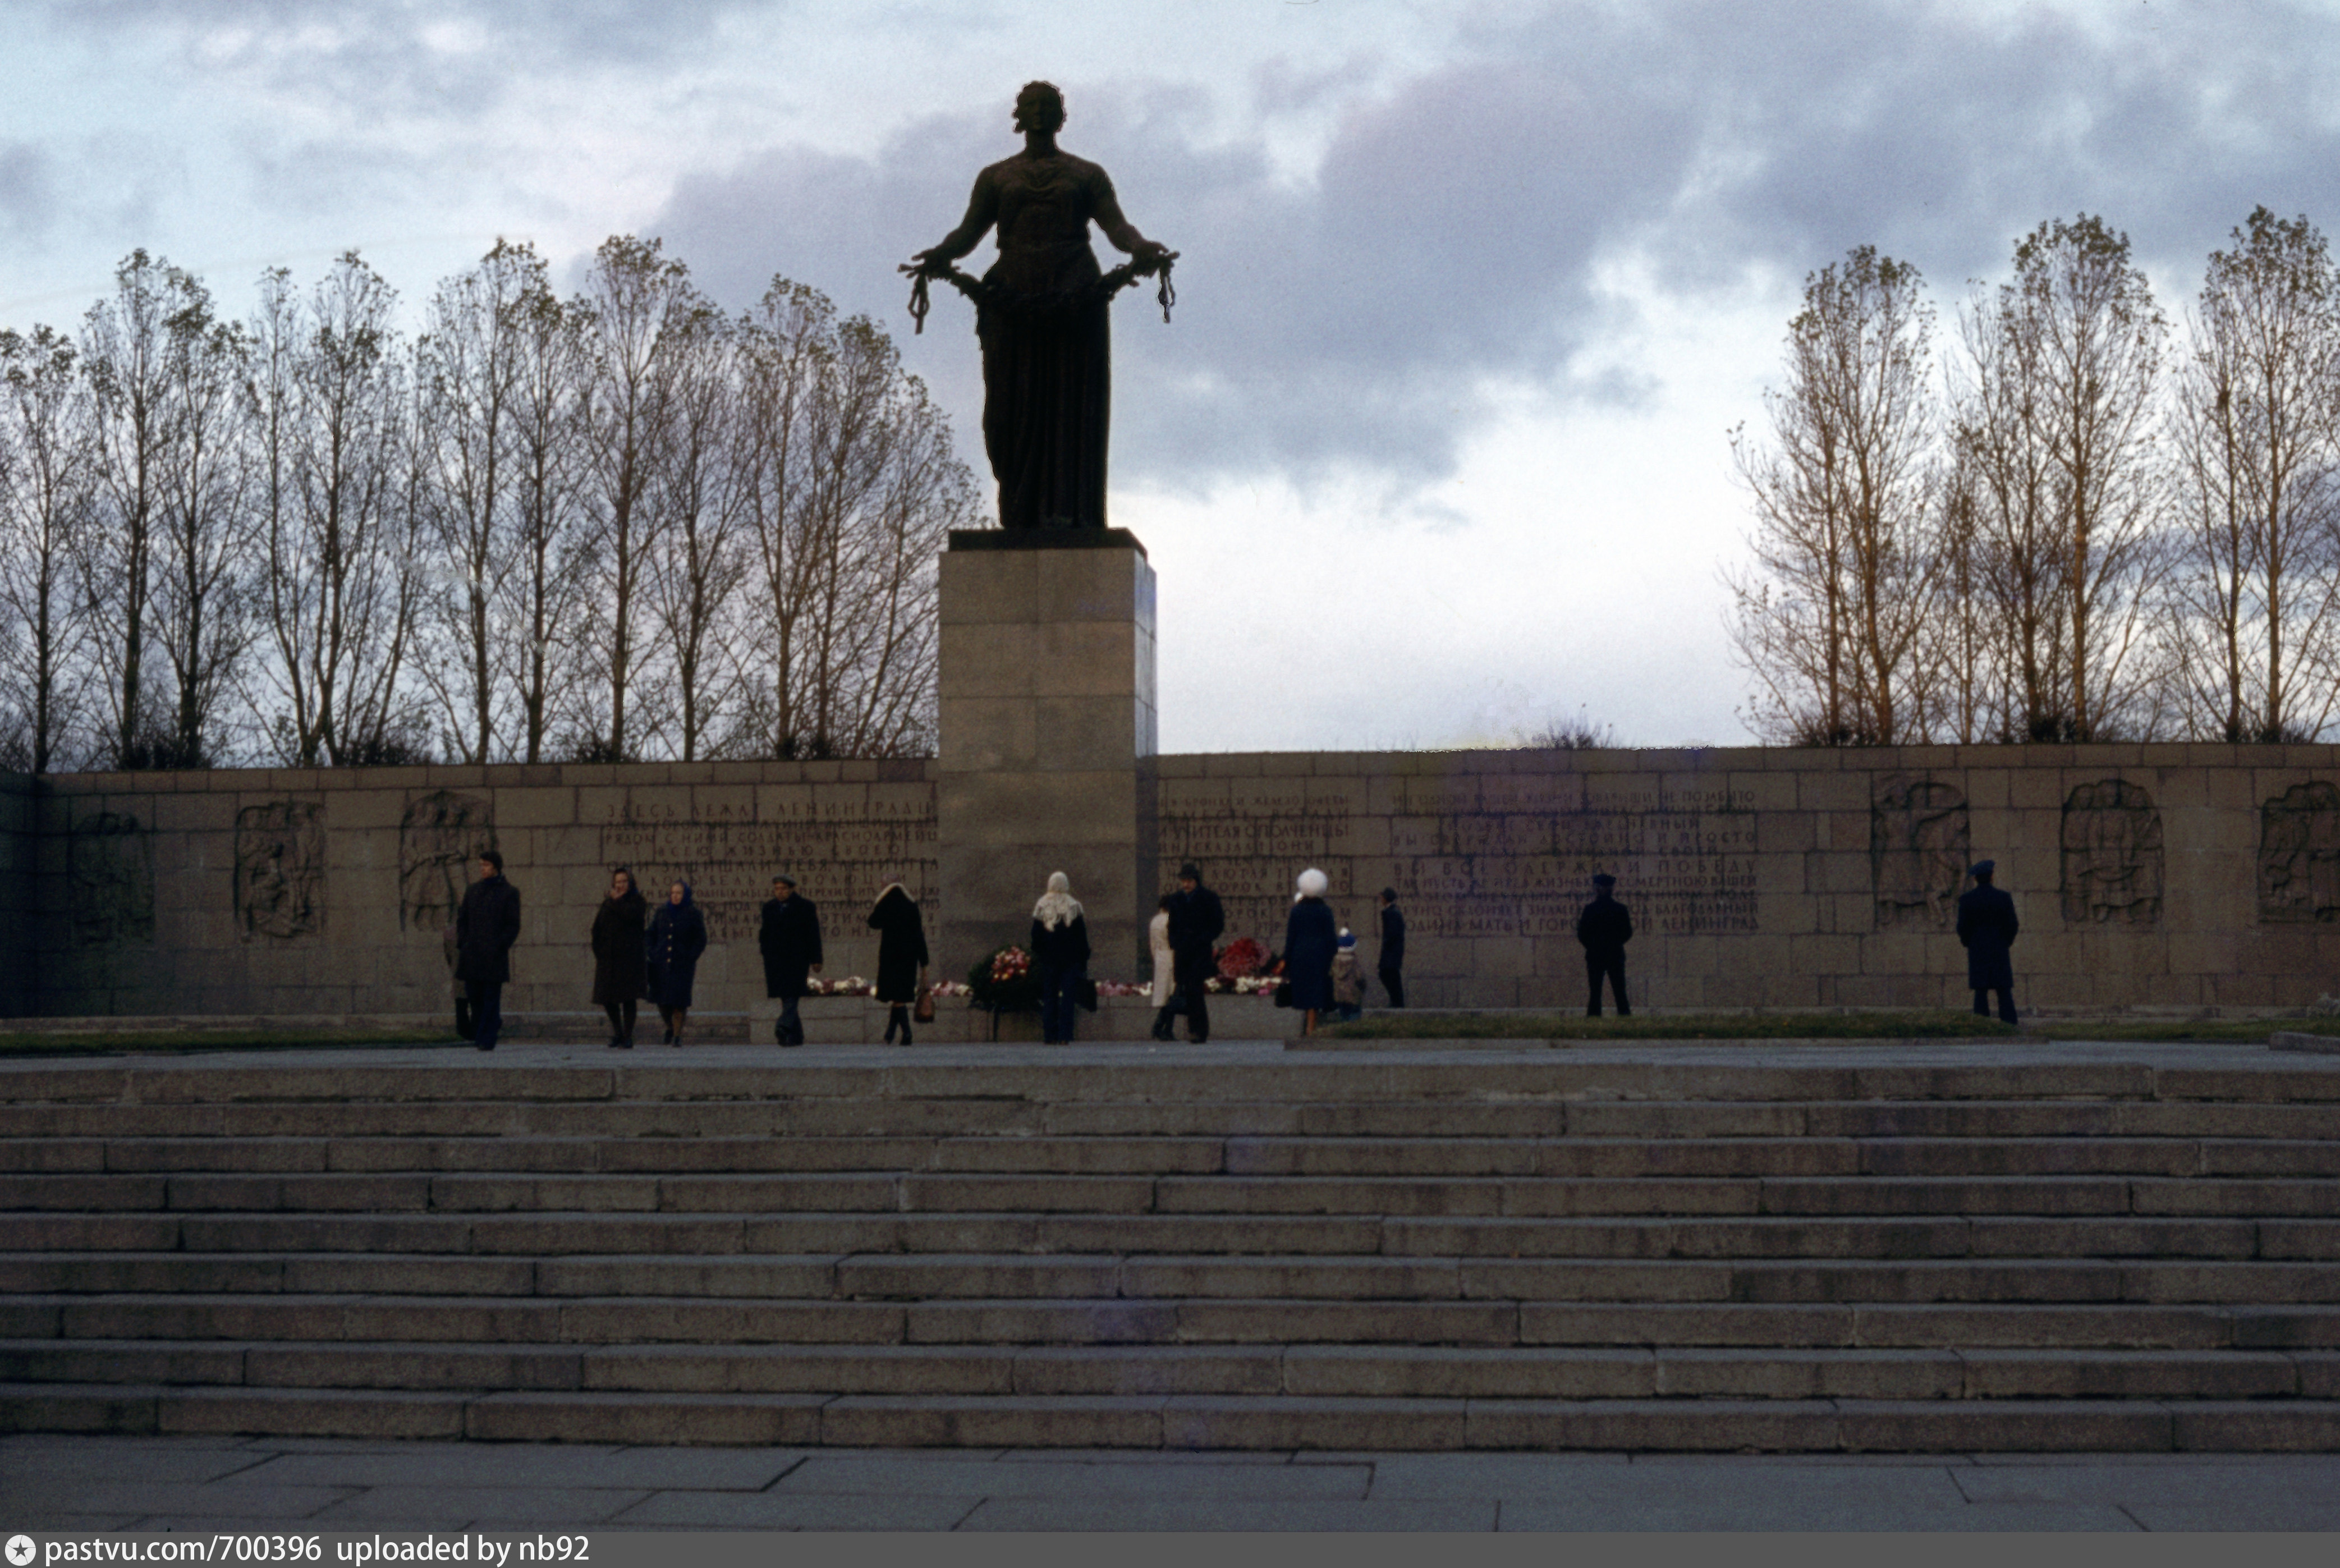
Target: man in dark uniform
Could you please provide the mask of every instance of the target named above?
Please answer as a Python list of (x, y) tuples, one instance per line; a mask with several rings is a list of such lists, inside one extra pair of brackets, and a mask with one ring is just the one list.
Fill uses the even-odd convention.
[(1378, 974), (1394, 1008), (1403, 1008), (1406, 1005), (1402, 969), (1404, 958), (1406, 928), (1403, 915), (1396, 907), (1394, 888), (1385, 888), (1381, 892)]
[(1629, 909), (1611, 896), (1616, 878), (1605, 873), (1593, 877), (1597, 898), (1584, 908), (1577, 925), (1577, 936), (1584, 948), (1590, 992), (1587, 1017), (1601, 1017), (1601, 986), (1605, 975), (1612, 989), (1619, 1017), (1631, 1017), (1625, 975), (1625, 946), (1633, 934)]
[(775, 1042), (785, 1047), (803, 1045), (804, 1032), (798, 1014), (799, 1000), (809, 992), (809, 976), (819, 971), (823, 959), (821, 934), (815, 903), (798, 895), (795, 879), (784, 873), (772, 878), (772, 898), (762, 907), (759, 942), (768, 997), (778, 998), (783, 1005), (775, 1023)]
[(1215, 945), (1225, 928), (1224, 910), (1218, 896), (1201, 883), (1198, 867), (1190, 861), (1182, 865), (1178, 874), (1179, 892), (1172, 898), (1167, 936), (1173, 951), (1173, 978), (1192, 1043), (1205, 1043), (1210, 1035), (1205, 987), (1216, 973)]
[(2010, 895), (1994, 885), (1995, 861), (1985, 859), (1971, 868), (1976, 887), (1960, 895), (1956, 935), (1968, 951), (1968, 984), (1974, 994), (1974, 1013), (1988, 1017), (1988, 992), (1997, 991), (1999, 1018), (2011, 1026), (2018, 1020), (2012, 998), (2011, 945), (2019, 931), (2019, 921)]
[(457, 979), (462, 983), (471, 1002), (477, 1049), (486, 1052), (495, 1049), (501, 1023), (501, 991), (510, 978), (509, 954), (521, 930), (521, 895), (503, 877), (503, 860), (498, 849), (482, 849), (479, 860), (480, 876), (466, 891), (456, 918)]

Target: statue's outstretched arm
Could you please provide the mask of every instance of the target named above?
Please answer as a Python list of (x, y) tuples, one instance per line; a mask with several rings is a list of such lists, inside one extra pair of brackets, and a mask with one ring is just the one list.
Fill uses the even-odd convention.
[(1119, 207), (1116, 195), (1108, 181), (1097, 194), (1095, 213), (1095, 222), (1109, 241), (1118, 249), (1144, 262), (1151, 262), (1167, 253), (1167, 247), (1143, 235), (1127, 219)]
[(970, 253), (997, 219), (997, 193), (987, 171), (977, 176), (965, 217), (959, 225), (937, 245), (915, 254), (913, 261), (917, 267), (937, 269)]

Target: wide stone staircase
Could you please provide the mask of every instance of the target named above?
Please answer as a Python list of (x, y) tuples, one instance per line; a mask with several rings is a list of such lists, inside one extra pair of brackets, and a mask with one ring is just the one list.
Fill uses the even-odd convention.
[(0, 1070), (0, 1429), (785, 1444), (1867, 1451), (2340, 1449), (2340, 1063), (2231, 1047), (2214, 1060), (1893, 1061), (1849, 1050), (1780, 1066), (1705, 1052), (1143, 1053), (723, 1052), (735, 1065), (560, 1065), (432, 1052), (362, 1065), (84, 1065)]

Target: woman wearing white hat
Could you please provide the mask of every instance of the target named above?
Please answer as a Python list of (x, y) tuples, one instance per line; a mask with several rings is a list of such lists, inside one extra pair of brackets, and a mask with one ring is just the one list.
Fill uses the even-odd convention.
[(1304, 1034), (1314, 1034), (1318, 1013), (1332, 1007), (1331, 971), (1336, 951), (1339, 925), (1324, 898), (1329, 885), (1326, 874), (1313, 867), (1302, 872), (1296, 881), (1295, 901), (1288, 918), (1284, 948), (1285, 975), (1290, 989), (1290, 1006), (1304, 1012)]

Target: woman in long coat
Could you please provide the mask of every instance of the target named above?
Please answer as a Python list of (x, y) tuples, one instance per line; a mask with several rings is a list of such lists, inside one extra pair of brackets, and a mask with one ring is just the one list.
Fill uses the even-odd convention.
[(610, 1048), (632, 1048), (638, 1001), (645, 993), (647, 978), (645, 935), (648, 908), (628, 868), (614, 869), (611, 885), (591, 924), (590, 945), (596, 965), (591, 1000), (605, 1010), (612, 1030)]
[(920, 909), (899, 882), (890, 884), (880, 895), (868, 918), (868, 927), (880, 932), (874, 998), (890, 1007), (885, 1041), (892, 1043), (898, 1033), (901, 1045), (912, 1045), (911, 1007), (917, 1002), (921, 978), (929, 958)]
[(1035, 907), (1030, 935), (1030, 950), (1041, 987), (1044, 1044), (1070, 1044), (1073, 1040), (1077, 997), (1091, 954), (1082, 905), (1072, 897), (1067, 875), (1061, 871), (1050, 874), (1046, 891)]
[(650, 989), (666, 1028), (665, 1044), (680, 1047), (692, 999), (696, 966), (709, 941), (704, 918), (687, 884), (678, 880), (669, 888), (668, 901), (659, 908), (652, 922), (648, 941), (648, 967)]
[(1288, 917), (1284, 952), (1285, 974), (1291, 993), (1290, 1006), (1304, 1012), (1304, 1034), (1314, 1034), (1318, 1013), (1333, 1006), (1331, 971), (1337, 947), (1339, 926), (1324, 898), (1329, 883), (1324, 873), (1313, 868), (1304, 871), (1297, 879), (1295, 902)]

